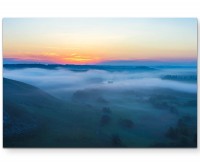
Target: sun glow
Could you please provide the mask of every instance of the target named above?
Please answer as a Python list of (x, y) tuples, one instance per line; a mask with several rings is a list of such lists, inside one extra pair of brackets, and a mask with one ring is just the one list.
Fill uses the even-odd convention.
[(13, 58), (23, 60), (27, 60), (29, 59), (35, 61), (57, 63), (92, 64), (101, 61), (125, 59), (123, 60), (146, 59), (152, 60), (161, 59), (193, 59), (197, 58), (197, 19), (155, 19), (111, 18), (95, 18), (97, 19), (87, 18), (72, 18), (70, 19), (4, 19), (3, 24), (3, 54), (4, 58)]

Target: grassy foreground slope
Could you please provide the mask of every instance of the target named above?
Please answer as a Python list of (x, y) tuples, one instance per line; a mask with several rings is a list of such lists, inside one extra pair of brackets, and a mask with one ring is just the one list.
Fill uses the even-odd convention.
[(94, 127), (92, 126), (98, 124), (98, 112), (83, 106), (79, 107), (79, 106), (72, 103), (65, 103), (60, 100), (33, 86), (17, 81), (4, 78), (3, 81), (3, 136), (4, 141), (3, 143), (4, 147), (86, 147), (95, 146), (100, 147), (106, 145), (102, 140), (99, 144), (98, 142), (96, 132), (96, 126)]
[(4, 147), (197, 147), (197, 93), (188, 93), (167, 89), (157, 88), (140, 90), (136, 89), (120, 91), (102, 91), (86, 89), (75, 92), (72, 99), (58, 98), (54, 97), (42, 90), (31, 85), (17, 81), (4, 78), (3, 83), (3, 119)]

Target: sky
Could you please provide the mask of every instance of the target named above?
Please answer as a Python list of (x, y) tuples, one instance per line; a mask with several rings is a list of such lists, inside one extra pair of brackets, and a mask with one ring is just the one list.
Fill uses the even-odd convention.
[(41, 63), (80, 64), (93, 64), (105, 61), (124, 60), (166, 60), (170, 61), (193, 60), (197, 60), (197, 19), (193, 18), (3, 18), (3, 55), (4, 59), (7, 59), (23, 61), (32, 61)]

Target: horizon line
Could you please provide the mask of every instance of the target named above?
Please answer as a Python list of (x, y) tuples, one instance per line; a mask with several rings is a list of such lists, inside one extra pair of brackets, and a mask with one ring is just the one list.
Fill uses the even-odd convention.
[[(183, 63), (198, 62), (198, 58), (177, 58), (171, 59), (173, 58), (157, 59), (129, 59), (131, 60), (125, 59), (120, 59), (106, 60), (102, 60), (97, 62), (79, 63), (75, 63), (65, 62), (67, 63), (56, 62), (45, 60), (26, 59), (15, 58), (3, 57), (3, 64), (14, 63), (12, 64), (19, 63), (26, 63), (26, 62), (30, 64), (32, 63), (33, 64), (59, 64), (63, 65), (67, 64), (78, 65), (93, 65), (100, 64), (113, 63), (111, 64), (118, 63), (124, 63), (141, 62), (149, 62), (166, 63)], [(6, 61), (7, 60), (9, 61)]]

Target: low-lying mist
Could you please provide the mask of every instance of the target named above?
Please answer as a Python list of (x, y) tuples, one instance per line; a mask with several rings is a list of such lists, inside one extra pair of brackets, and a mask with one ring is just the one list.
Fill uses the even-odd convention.
[[(197, 94), (196, 69), (180, 68), (162, 68), (153, 70), (149, 70), (145, 68), (140, 68), (137, 70), (110, 71), (93, 69), (83, 70), (78, 69), (74, 71), (65, 68), (49, 69), (34, 68), (14, 69), (10, 69), (4, 68), (4, 77), (7, 78), (20, 81), (38, 87), (43, 90), (58, 98), (53, 98), (63, 103), (62, 104), (43, 109), (39, 106), (33, 107), (37, 104), (47, 106), (43, 99), (37, 98), (31, 108), (37, 111), (49, 114), (53, 113), (56, 118), (50, 125), (55, 129), (49, 129), (49, 133), (53, 140), (56, 146), (62, 144), (68, 146), (81, 144), (87, 146), (93, 145), (94, 146), (113, 146), (118, 147), (122, 146), (135, 147), (187, 147), (196, 146), (197, 108)], [(58, 119), (62, 126), (57, 126)], [(22, 105), (20, 100), (19, 105), (23, 107), (28, 107)], [(52, 136), (52, 130), (56, 131)], [(13, 94), (9, 92), (9, 95)]]
[(150, 72), (111, 72), (100, 70), (90, 70), (83, 72), (72, 71), (65, 69), (61, 69), (53, 70), (34, 68), (28, 69), (22, 69), (10, 70), (4, 69), (4, 77), (24, 82), (38, 87), (50, 93), (57, 93), (65, 91), (71, 93), (75, 92), (78, 90), (94, 89), (107, 90), (113, 90), (118, 91), (127, 90), (155, 88), (163, 88), (175, 90), (185, 92), (192, 93), (196, 93), (197, 87), (196, 83), (190, 83), (178, 81), (161, 79), (161, 77), (168, 74), (181, 74), (180, 71), (172, 70), (166, 71), (168, 70), (161, 70)]

